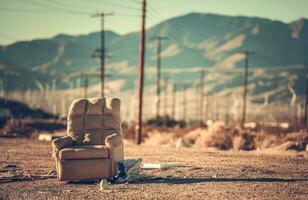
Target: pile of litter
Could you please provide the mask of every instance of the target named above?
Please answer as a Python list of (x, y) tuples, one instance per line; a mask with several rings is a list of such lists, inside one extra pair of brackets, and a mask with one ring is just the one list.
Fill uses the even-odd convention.
[(104, 179), (100, 181), (100, 190), (106, 190), (108, 189), (108, 185), (112, 184), (129, 183), (137, 182), (141, 181), (145, 181), (161, 179), (163, 178), (149, 175), (142, 173), (142, 169), (146, 170), (155, 169), (166, 169), (176, 167), (182, 167), (183, 165), (179, 163), (146, 163), (142, 164), (142, 158), (137, 158), (139, 159), (128, 159), (121, 161), (118, 163), (118, 167), (119, 171), (117, 175), (109, 179)]

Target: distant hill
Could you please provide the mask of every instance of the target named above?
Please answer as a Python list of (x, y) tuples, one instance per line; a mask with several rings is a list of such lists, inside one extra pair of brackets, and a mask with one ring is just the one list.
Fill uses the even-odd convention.
[[(295, 90), (298, 94), (302, 94), (304, 90), (304, 79), (303, 70), (300, 65), (308, 62), (308, 19), (300, 19), (288, 24), (278, 21), (253, 17), (235, 17), (212, 14), (191, 13), (186, 15), (173, 18), (147, 29), (146, 52), (146, 84), (154, 84), (156, 44), (152, 37), (159, 35), (169, 38), (163, 42), (162, 53), (162, 64), (164, 76), (169, 76), (171, 81), (185, 80), (192, 85), (196, 85), (199, 78), (197, 67), (209, 70), (218, 70), (218, 72), (207, 73), (206, 85), (208, 93), (221, 92), (229, 95), (243, 83), (241, 70), (244, 63), (244, 56), (240, 52), (244, 50), (249, 50), (254, 52), (250, 60), (251, 70), (249, 80), (250, 94), (254, 97), (253, 101), (262, 102), (265, 94), (269, 95), (271, 100), (289, 100), (291, 96), (290, 90)], [(26, 89), (24, 85), (33, 88), (38, 88), (45, 84), (53, 84), (60, 88), (66, 88), (73, 83), (81, 72), (99, 70), (99, 60), (91, 58), (92, 52), (100, 46), (99, 33), (92, 33), (87, 35), (72, 36), (61, 34), (49, 39), (41, 39), (30, 41), (18, 42), (14, 44), (0, 47), (0, 77), (4, 77), (4, 71), (10, 71), (7, 82), (11, 80), (6, 87), (10, 89)], [(111, 31), (106, 31), (107, 52), (113, 57), (107, 60), (107, 72), (110, 80), (122, 79), (126, 80), (122, 90), (133, 90), (136, 75), (136, 69), (138, 58), (138, 43), (139, 33), (135, 32), (123, 35), (117, 34)], [(286, 71), (278, 70), (285, 67), (289, 69)], [(93, 79), (91, 84), (96, 83), (98, 79)]]

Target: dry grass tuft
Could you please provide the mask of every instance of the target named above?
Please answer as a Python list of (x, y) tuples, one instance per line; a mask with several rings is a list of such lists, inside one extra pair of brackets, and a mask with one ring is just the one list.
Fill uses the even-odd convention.
[(232, 149), (237, 150), (249, 150), (274, 148), (280, 150), (291, 150), (304, 151), (308, 143), (308, 132), (300, 132), (282, 133), (277, 130), (275, 133), (262, 129), (242, 129), (236, 125), (225, 125), (221, 123), (215, 123), (206, 129), (202, 128), (192, 129), (194, 130), (184, 129), (148, 129), (146, 135), (144, 144), (153, 146), (162, 145), (179, 148), (196, 146), (199, 147), (213, 147), (222, 150), (228, 150)]

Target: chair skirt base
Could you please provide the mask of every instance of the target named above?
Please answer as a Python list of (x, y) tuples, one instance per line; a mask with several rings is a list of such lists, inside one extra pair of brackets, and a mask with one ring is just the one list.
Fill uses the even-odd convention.
[(62, 181), (94, 180), (104, 179), (112, 177), (111, 172), (111, 167), (110, 159), (81, 159), (79, 160), (60, 160), (57, 162), (58, 166), (57, 167), (58, 179)]

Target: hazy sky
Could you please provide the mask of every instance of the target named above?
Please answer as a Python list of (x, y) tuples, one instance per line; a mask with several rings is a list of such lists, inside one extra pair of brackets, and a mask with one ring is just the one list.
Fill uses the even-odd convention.
[[(122, 34), (133, 31), (139, 31), (140, 21), (140, 10), (140, 0), (40, 0), (0, 0), (0, 44), (8, 44), (20, 40), (27, 40), (37, 38), (46, 38), (54, 36), (60, 33), (73, 34), (73, 35), (84, 34), (94, 31), (98, 31), (100, 27), (100, 22), (98, 18), (91, 18), (90, 14), (99, 11), (108, 11), (115, 13), (106, 19), (106, 28)], [(161, 21), (176, 16), (186, 14), (191, 12), (214, 13), (229, 15), (255, 16), (262, 17), (289, 22), (302, 17), (308, 18), (308, 0), (148, 0), (147, 19), (147, 27), (152, 26)]]

